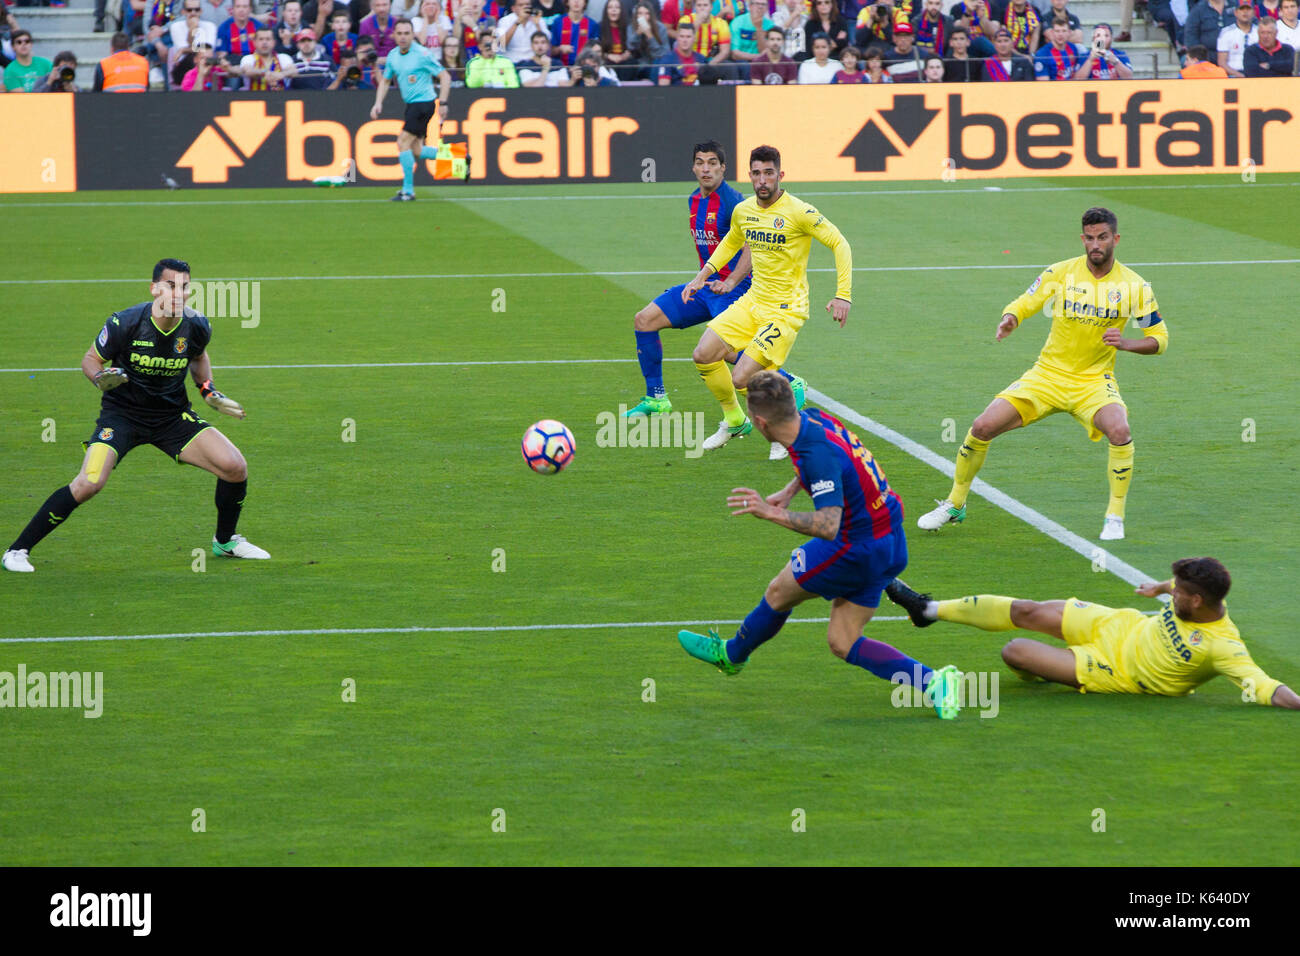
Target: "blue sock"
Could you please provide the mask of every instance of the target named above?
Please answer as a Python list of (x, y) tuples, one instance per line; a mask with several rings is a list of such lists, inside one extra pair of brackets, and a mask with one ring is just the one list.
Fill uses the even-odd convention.
[(905, 655), (890, 645), (860, 636), (845, 658), (846, 663), (861, 667), (882, 679), (913, 685), (924, 691), (933, 674), (932, 669), (920, 662)]
[(777, 634), (790, 615), (790, 611), (775, 612), (764, 597), (744, 620), (735, 636), (726, 643), (727, 655), (734, 664), (746, 660), (756, 648)]
[(646, 384), (646, 396), (661, 398), (666, 396), (662, 374), (663, 350), (659, 332), (655, 331), (635, 331), (638, 361)]
[(402, 192), (409, 194), (413, 194), (413, 180), (415, 165), (415, 158), (409, 150), (402, 150), (399, 156), (399, 161), (403, 171), (403, 179)]
[(427, 145), (422, 148), (420, 154), (420, 158), (427, 160), (436, 159), (438, 154), (437, 147)]

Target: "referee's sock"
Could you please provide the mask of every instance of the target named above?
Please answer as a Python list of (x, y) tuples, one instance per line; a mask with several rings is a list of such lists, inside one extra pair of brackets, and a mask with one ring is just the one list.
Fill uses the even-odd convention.
[(49, 496), (8, 550), (26, 550), (30, 552), (43, 538), (61, 524), (79, 504), (73, 496), (70, 486), (63, 486)]
[(909, 684), (924, 691), (933, 673), (932, 669), (920, 662), (909, 657), (891, 645), (860, 636), (844, 658), (847, 663), (861, 667), (878, 677), (896, 683)]
[(425, 145), (420, 152), (420, 158), (427, 160), (436, 160), (438, 157), (438, 148), (431, 145)]
[(236, 482), (229, 482), (218, 478), (215, 495), (215, 502), (218, 514), (215, 538), (219, 544), (227, 544), (234, 535), (247, 491), (247, 480)]
[(409, 150), (402, 150), (399, 155), (399, 161), (403, 171), (403, 179), (402, 192), (408, 194), (413, 194), (413, 180), (415, 165), (415, 158)]

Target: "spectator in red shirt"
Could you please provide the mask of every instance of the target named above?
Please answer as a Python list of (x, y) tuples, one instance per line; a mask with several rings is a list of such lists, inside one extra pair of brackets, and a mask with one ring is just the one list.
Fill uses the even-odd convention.
[(792, 84), (797, 82), (798, 66), (794, 61), (784, 56), (785, 33), (779, 28), (773, 27), (768, 30), (765, 36), (765, 48), (758, 58), (750, 63), (750, 83), (769, 85)]
[(694, 50), (695, 34), (694, 24), (688, 21), (678, 23), (676, 43), (670, 52), (660, 60), (657, 69), (657, 85), (698, 85), (700, 68), (709, 62)]
[(856, 47), (848, 46), (842, 52), (840, 58), (842, 69), (832, 77), (832, 84), (858, 84), (867, 82), (866, 73), (860, 67), (861, 53)]
[(263, 25), (251, 16), (251, 0), (232, 0), (232, 16), (218, 27), (217, 51), (229, 54), (236, 59), (253, 53), (255, 46), (255, 35), (257, 30), (262, 29)]

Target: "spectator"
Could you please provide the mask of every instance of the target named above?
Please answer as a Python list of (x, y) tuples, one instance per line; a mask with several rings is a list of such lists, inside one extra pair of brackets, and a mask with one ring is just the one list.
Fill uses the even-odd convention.
[[(170, 37), (169, 30), (170, 22), (174, 19), (170, 13), (171, 0), (153, 0), (147, 4), (147, 15), (142, 18), (140, 29), (142, 41), (136, 52), (146, 55), (150, 61), (160, 67), (168, 61), (170, 50), (168, 44)], [(157, 75), (159, 84), (165, 86), (165, 76)]]
[(393, 31), (397, 21), (391, 15), (391, 0), (371, 0), (371, 13), (361, 20), (358, 31), (359, 36), (369, 36), (373, 38), (380, 68), (384, 66), (387, 56), (396, 46), (396, 41), (393, 37)]
[(650, 79), (651, 67), (669, 53), (671, 43), (667, 28), (660, 20), (652, 0), (638, 0), (635, 11), (634, 24), (629, 35), (629, 48), (636, 63), (641, 64), (641, 70), (637, 75), (639, 79)]
[(297, 55), (296, 35), (304, 28), (302, 22), (302, 7), (301, 0), (284, 0), (279, 12), (279, 16), (273, 19), (277, 37), (276, 52), (285, 54), (293, 58)]
[(812, 58), (802, 61), (799, 65), (797, 83), (803, 85), (830, 84), (835, 76), (841, 69), (841, 63), (830, 59), (831, 41), (825, 35), (818, 33), (812, 37)]
[(232, 16), (219, 25), (217, 32), (216, 50), (233, 58), (246, 56), (253, 53), (255, 44), (255, 33), (264, 26), (251, 16), (251, 0), (232, 0)]
[(982, 24), (986, 32), (996, 33), (999, 27), (1006, 28), (1012, 34), (1013, 44), (1016, 52), (1032, 58), (1038, 50), (1042, 19), (1038, 13), (1027, 0), (1011, 0), (998, 16), (999, 24)]
[(544, 22), (547, 23), (551, 22), (553, 18), (564, 15), (566, 8), (565, 0), (534, 0), (535, 4), (541, 15)]
[(910, 22), (904, 21), (893, 25), (894, 46), (883, 53), (884, 66), (895, 82), (916, 82), (920, 78), (923, 62), (914, 46), (914, 34)]
[(777, 85), (797, 83), (798, 64), (785, 55), (785, 32), (774, 26), (767, 31), (764, 38), (764, 49), (759, 58), (750, 64), (750, 84)]
[(551, 26), (550, 39), (555, 53), (564, 65), (569, 66), (575, 64), (577, 53), (590, 42), (600, 38), (600, 25), (584, 14), (586, 0), (568, 0), (568, 10), (567, 15), (556, 20)]
[(920, 81), (924, 83), (945, 83), (945, 67), (943, 58), (931, 54), (924, 59)]
[(765, 55), (767, 31), (775, 27), (774, 21), (768, 16), (766, 3), (761, 0), (756, 0), (749, 5), (744, 14), (735, 18), (730, 25), (732, 36), (732, 47), (731, 56), (735, 61), (752, 63)]
[(550, 43), (548, 35), (543, 32), (536, 32), (531, 37), (531, 57), (517, 65), (519, 79), (522, 86), (534, 88), (547, 87), (569, 87), (571, 83), (569, 71), (555, 63), (549, 55)]
[(858, 84), (866, 82), (866, 74), (861, 68), (861, 53), (856, 47), (850, 46), (843, 50), (840, 57), (841, 70), (833, 76), (831, 82), (835, 84)]
[(730, 58), (731, 42), (731, 29), (724, 19), (713, 16), (711, 0), (694, 0), (693, 12), (683, 17), (678, 24), (679, 31), (682, 24), (691, 23), (695, 32), (695, 50), (707, 59), (710, 64), (718, 68), (720, 77), (728, 77), (732, 75), (732, 71), (724, 66)]
[[(355, 54), (358, 37), (355, 33), (350, 32), (350, 16), (346, 10), (335, 10), (331, 16), (332, 32), (323, 39), (322, 45), (330, 57), (336, 71), (341, 67), (343, 58), (346, 53)], [(438, 0), (428, 0), (435, 3)]]
[(1184, 42), (1189, 49), (1196, 45), (1202, 45), (1210, 51), (1217, 51), (1217, 40), (1223, 30), (1235, 22), (1235, 0), (1199, 0), (1191, 9), (1184, 26), (1183, 33)]
[(1258, 42), (1246, 48), (1243, 58), (1243, 72), (1246, 77), (1292, 77), (1295, 73), (1296, 50), (1278, 39), (1277, 21), (1271, 17), (1264, 17), (1259, 20), (1257, 29), (1258, 35)]
[(813, 16), (806, 29), (806, 53), (813, 55), (813, 37), (820, 33), (829, 39), (831, 45), (830, 56), (837, 58), (845, 47), (849, 45), (852, 39), (849, 32), (849, 26), (842, 18), (836, 5), (836, 0), (813, 0)]
[(1074, 78), (1099, 80), (1118, 79), (1132, 79), (1134, 74), (1128, 57), (1123, 50), (1112, 48), (1112, 31), (1109, 24), (1101, 23), (1093, 29), (1091, 46), (1087, 52), (1087, 57), (1076, 72)]
[(618, 86), (618, 79), (603, 63), (603, 52), (598, 44), (591, 44), (580, 52), (574, 65), (569, 68), (571, 85), (575, 87), (610, 86)]
[(1279, 5), (1280, 17), (1277, 23), (1278, 38), (1284, 43), (1300, 51), (1300, 0), (1283, 0)]
[[(235, 15), (233, 0), (201, 0), (203, 12), (202, 18), (219, 26)], [(97, 12), (100, 5), (100, 0), (96, 0)]]
[[(1171, 45), (1178, 49), (1183, 48), (1182, 26), (1173, 8), (1173, 0), (1148, 0), (1148, 11), (1154, 20), (1169, 36)], [(1180, 9), (1184, 11), (1183, 20), (1187, 19), (1186, 11), (1191, 2), (1196, 2), (1196, 0), (1178, 0)], [(1199, 0), (1200, 5), (1208, 0)]]
[(37, 82), (52, 70), (53, 63), (47, 58), (33, 55), (34, 42), (30, 30), (20, 29), (13, 32), (11, 40), (16, 58), (5, 67), (3, 74), (4, 88), (10, 92), (31, 92)]
[(378, 57), (373, 38), (369, 36), (358, 36), (355, 47), (356, 58), (357, 64), (361, 70), (361, 81), (369, 86), (359, 88), (377, 89), (383, 71), (378, 65)]
[(982, 77), (984, 81), (996, 82), (1009, 81), (1028, 81), (1034, 79), (1035, 67), (1033, 63), (1028, 57), (1015, 53), (1014, 40), (1010, 31), (1004, 27), (995, 34), (995, 55), (983, 63)]
[(807, 58), (807, 36), (809, 19), (807, 15), (804, 0), (783, 0), (784, 5), (777, 9), (772, 16), (773, 23), (784, 32), (785, 39), (783, 52), (786, 57), (796, 62)]
[(330, 56), (321, 45), (317, 43), (314, 31), (310, 28), (302, 28), (295, 38), (297, 51), (293, 60), (293, 67), (296, 73), (291, 85), (293, 89), (302, 89), (323, 90), (331, 83), (332, 64)]
[(224, 87), (227, 77), (224, 57), (219, 58), (212, 47), (208, 46), (204, 41), (198, 41), (192, 54), (188, 54), (177, 66), (178, 70), (188, 60), (194, 63), (184, 74), (179, 87), (184, 91), (221, 91)]
[(1188, 48), (1186, 55), (1185, 64), (1180, 73), (1181, 78), (1185, 79), (1216, 78), (1227, 78), (1227, 72), (1216, 64), (1209, 61), (1210, 53), (1204, 45), (1197, 44)]
[(889, 73), (884, 69), (883, 56), (879, 48), (871, 47), (866, 51), (864, 62), (866, 78), (865, 83), (892, 83), (893, 79)]
[(351, 48), (343, 48), (341, 63), (331, 83), (325, 89), (330, 90), (351, 90), (355, 89), (370, 90), (374, 88), (373, 83), (367, 81), (361, 67), (358, 62), (356, 50)]
[(953, 24), (950, 18), (942, 13), (942, 0), (924, 0), (923, 10), (912, 22), (916, 45), (923, 54), (934, 54), (941, 58), (947, 55)]
[(1074, 78), (1085, 58), (1085, 52), (1083, 48), (1069, 41), (1070, 27), (1067, 19), (1061, 17), (1054, 20), (1048, 33), (1049, 43), (1038, 50), (1033, 59), (1034, 72), (1038, 80), (1069, 80)]
[(699, 69), (709, 62), (695, 50), (695, 26), (690, 20), (685, 18), (677, 24), (676, 42), (667, 54), (657, 63), (656, 82), (659, 86), (675, 85), (697, 85), (699, 81)]
[(217, 41), (217, 25), (207, 20), (202, 19), (202, 0), (185, 0), (180, 8), (181, 16), (173, 20), (169, 27), (169, 31), (172, 49), (176, 57), (193, 51), (197, 42), (206, 42), (210, 48), (215, 48)]
[(419, 15), (413, 18), (412, 23), (415, 34), (415, 41), (433, 51), (436, 57), (440, 50), (443, 39), (451, 32), (452, 26), (451, 20), (444, 11), (440, 0), (420, 0)]
[(619, 85), (619, 75), (606, 63), (603, 40), (590, 42), (579, 54), (588, 53), (595, 59), (600, 77), (610, 81), (609, 85)]
[(1258, 42), (1258, 31), (1254, 21), (1254, 10), (1252, 0), (1239, 0), (1235, 13), (1234, 23), (1221, 31), (1217, 40), (1218, 64), (1226, 70), (1230, 76), (1243, 77), (1244, 53), (1246, 47)]
[(445, 37), (441, 46), (440, 55), (440, 62), (449, 70), (458, 71), (463, 69), (465, 61), (464, 49), (460, 37), (453, 31)]
[[(1048, 42), (1052, 21), (1062, 17), (1066, 18), (1070, 25), (1070, 34), (1068, 39), (1071, 43), (1082, 44), (1084, 39), (1080, 19), (1068, 9), (1066, 0), (1051, 0), (1050, 7), (1044, 14), (1044, 19), (1041, 25), (1039, 47)], [(1131, 6), (1132, 0), (1125, 0)]]
[[(531, 0), (515, 0), (511, 11), (497, 23), (496, 33), (502, 55), (516, 64), (529, 60), (533, 55), (531, 39), (536, 35), (546, 33), (540, 14), (531, 6)], [(416, 26), (417, 40), (420, 40), (420, 27)], [(426, 4), (434, 1), (426, 0)]]
[(882, 2), (871, 2), (864, 6), (857, 16), (854, 38), (855, 45), (862, 49), (874, 46), (881, 46), (892, 44), (894, 26), (896, 19), (894, 13), (893, 0), (882, 0)]
[(959, 26), (963, 27), (968, 31), (969, 45), (969, 53), (972, 57), (981, 58), (991, 57), (996, 54), (992, 35), (986, 35), (983, 30), (983, 22), (992, 22), (985, 0), (973, 0), (969, 4), (964, 0), (960, 0), (950, 8), (949, 14), (953, 22), (954, 29)]
[(949, 57), (945, 59), (945, 82), (978, 82), (981, 78), (982, 70), (979, 62), (970, 55), (970, 35), (966, 28), (955, 24), (951, 33)]
[(479, 54), (470, 60), (466, 66), (465, 83), (466, 87), (474, 89), (481, 88), (518, 88), (520, 83), (515, 66), (506, 57), (497, 55), (494, 28), (487, 27), (479, 30), (478, 37)]
[[(62, 51), (55, 54), (51, 71), (34, 85), (32, 92), (56, 92), (77, 93), (81, 91), (75, 82), (75, 70), (79, 64), (73, 51)], [(72, 70), (71, 76), (65, 74), (64, 70)]]
[(126, 34), (119, 32), (113, 34), (110, 40), (111, 54), (100, 61), (96, 67), (93, 90), (115, 93), (146, 92), (149, 84), (149, 63), (144, 57), (129, 50), (130, 41)]
[(244, 89), (253, 91), (286, 89), (286, 81), (294, 75), (293, 61), (286, 55), (275, 53), (275, 35), (270, 27), (261, 27), (255, 33), (255, 51), (242, 57), (238, 66), (229, 70), (231, 74), (244, 78)]
[[(629, 42), (630, 36), (630, 7), (632, 0), (627, 0), (629, 7), (625, 8), (622, 0), (608, 0), (600, 24), (600, 43), (604, 63), (620, 68), (632, 59)], [(607, 78), (613, 78), (617, 86), (617, 75), (611, 67), (605, 66), (604, 71)]]
[(418, 14), (421, 5), (420, 0), (393, 0), (389, 15), (395, 19), (407, 19), (413, 21)]

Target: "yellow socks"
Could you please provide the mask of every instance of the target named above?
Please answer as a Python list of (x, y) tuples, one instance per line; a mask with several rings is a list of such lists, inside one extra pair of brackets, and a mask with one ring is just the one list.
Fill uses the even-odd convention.
[(937, 602), (937, 616), (938, 620), (967, 625), (990, 631), (1002, 631), (1014, 629), (1010, 611), (1013, 598), (995, 595), (984, 594)]
[(1108, 462), (1108, 479), (1110, 496), (1106, 514), (1124, 518), (1126, 498), (1133, 470), (1134, 454), (1134, 443), (1131, 441), (1123, 445), (1109, 445)]
[(967, 498), (971, 483), (984, 462), (990, 442), (977, 439), (969, 430), (956, 457), (954, 482), (949, 498), (954, 507), (963, 507)]
[(734, 427), (742, 424), (745, 419), (732, 379), (730, 366), (722, 361), (704, 364), (696, 363), (696, 367), (709, 390), (720, 403), (726, 423)]

